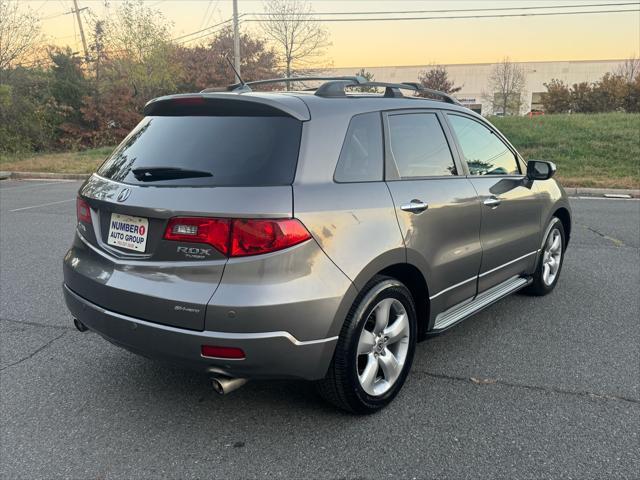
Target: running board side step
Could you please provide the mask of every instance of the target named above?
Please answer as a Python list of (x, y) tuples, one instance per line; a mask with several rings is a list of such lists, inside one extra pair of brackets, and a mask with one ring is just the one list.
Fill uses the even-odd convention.
[(437, 315), (433, 329), (427, 334), (435, 334), (447, 329), (514, 292), (521, 289), (532, 282), (532, 278), (526, 277), (515, 276), (492, 288), (478, 295), (472, 300), (466, 300)]

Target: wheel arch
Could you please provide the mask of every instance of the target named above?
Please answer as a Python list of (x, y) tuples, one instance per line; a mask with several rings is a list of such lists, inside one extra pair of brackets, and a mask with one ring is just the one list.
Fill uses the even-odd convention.
[(562, 223), (565, 234), (565, 244), (568, 245), (570, 239), (571, 233), (571, 226), (572, 228), (571, 219), (571, 215), (568, 209), (564, 207), (560, 207), (554, 211), (553, 216), (557, 217)]
[(423, 335), (427, 331), (429, 320), (430, 310), (429, 291), (427, 282), (422, 273), (418, 268), (411, 264), (407, 263), (401, 263), (390, 265), (376, 274), (392, 277), (402, 282), (409, 290), (413, 297), (416, 309), (419, 337)]

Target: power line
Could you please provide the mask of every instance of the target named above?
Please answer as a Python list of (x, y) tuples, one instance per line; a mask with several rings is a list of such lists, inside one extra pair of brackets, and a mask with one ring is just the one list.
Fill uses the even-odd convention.
[[(180, 40), (205, 31), (213, 29), (216, 27), (220, 26), (233, 21), (233, 17), (213, 25), (200, 30), (185, 34), (181, 36), (172, 39), (172, 41), (175, 41)], [(187, 42), (196, 39), (191, 39), (184, 42)], [(240, 17), (244, 16), (244, 14), (239, 16)], [(181, 43), (185, 43), (183, 42), (178, 42)], [(202, 36), (206, 36), (208, 35), (204, 35)], [(212, 33), (214, 32), (209, 32)], [(202, 37), (197, 37), (200, 38)]]
[[(484, 15), (437, 16), (401, 17), (358, 18), (331, 18), (327, 19), (309, 18), (296, 18), (296, 21), (303, 22), (359, 22), (382, 21), (403, 21), (426, 20), (441, 20), (464, 19), (498, 18), (515, 17), (553, 16), (568, 15), (599, 14), (613, 13), (640, 12), (640, 9), (624, 9), (620, 10), (579, 11), (565, 12), (545, 12)], [(242, 21), (245, 22), (261, 22), (265, 23), (272, 22), (279, 22), (279, 19), (266, 19), (251, 18)]]
[(613, 3), (587, 4), (555, 5), (547, 6), (502, 7), (482, 8), (454, 9), (420, 10), (386, 11), (365, 11), (343, 12), (294, 12), (290, 13), (284, 12), (280, 13), (264, 12), (249, 13), (246, 15), (259, 16), (312, 16), (335, 15), (365, 15), (388, 14), (407, 14), (440, 13), (471, 12), (496, 11), (531, 10), (563, 9), (570, 8), (607, 7), (617, 6), (640, 5), (640, 2), (635, 2)]
[(63, 12), (56, 14), (52, 14), (52, 15), (40, 18), (41, 21), (49, 20), (51, 19), (58, 18), (58, 17), (72, 13), (74, 13), (70, 11), (66, 11), (68, 12)]
[[(183, 45), (190, 42), (198, 40), (202, 38), (205, 38), (217, 33), (224, 29), (224, 27), (222, 27), (215, 30), (213, 30), (197, 37), (192, 38), (184, 40), (180, 42), (177, 42), (178, 44)], [(227, 23), (229, 22), (225, 22), (223, 23)]]
[(201, 21), (199, 28), (202, 28), (206, 23), (207, 18), (211, 7), (213, 2), (213, 0), (209, 0), (207, 3), (207, 6), (204, 14)]

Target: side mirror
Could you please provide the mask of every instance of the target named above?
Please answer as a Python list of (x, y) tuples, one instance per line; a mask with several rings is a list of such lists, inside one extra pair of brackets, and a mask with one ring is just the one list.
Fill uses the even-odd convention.
[(556, 171), (556, 165), (552, 162), (535, 160), (531, 160), (527, 162), (527, 178), (531, 180), (546, 180), (552, 178)]

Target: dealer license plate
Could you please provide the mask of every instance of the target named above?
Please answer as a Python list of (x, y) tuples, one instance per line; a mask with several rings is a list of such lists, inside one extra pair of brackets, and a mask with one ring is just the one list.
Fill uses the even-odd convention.
[(122, 248), (139, 252), (145, 252), (148, 231), (148, 219), (144, 218), (120, 214), (112, 212), (111, 217), (108, 239), (108, 244)]

